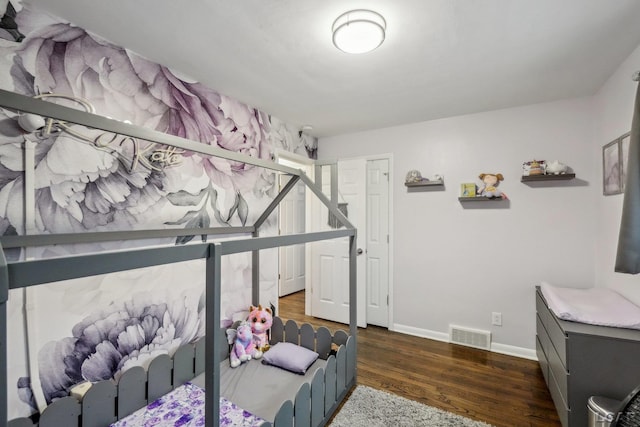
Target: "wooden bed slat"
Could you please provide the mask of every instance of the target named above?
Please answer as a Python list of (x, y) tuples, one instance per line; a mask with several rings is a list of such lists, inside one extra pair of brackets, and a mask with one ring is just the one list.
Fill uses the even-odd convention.
[[(231, 345), (229, 344), (227, 335), (226, 334), (226, 328), (221, 328), (220, 341), (220, 360), (223, 360), (229, 357), (231, 349)], [(206, 340), (201, 340), (204, 341)]]
[(331, 349), (332, 339), (331, 332), (325, 327), (320, 327), (316, 333), (316, 351), (321, 359), (325, 360), (329, 357)]
[(295, 422), (295, 427), (311, 427), (311, 387), (308, 383), (304, 383), (300, 388), (296, 394), (294, 410)]
[(284, 342), (284, 326), (281, 318), (274, 316), (272, 325), (271, 330), (270, 342), (272, 345), (278, 342)]
[(79, 401), (75, 398), (70, 396), (59, 399), (53, 404), (48, 406), (46, 411), (44, 411), (39, 421), (39, 427), (55, 427), (66, 426), (71, 427), (80, 425), (81, 406)]
[(298, 344), (299, 342), (299, 330), (298, 326), (296, 322), (292, 320), (288, 320), (285, 325), (285, 341), (289, 343)]
[(93, 384), (82, 398), (81, 407), (82, 405), (82, 414), (81, 418), (83, 427), (101, 427), (111, 424), (117, 420), (116, 413), (116, 399), (117, 391), (115, 383), (111, 380), (105, 380)]
[(346, 344), (347, 352), (347, 376), (346, 376), (348, 380), (355, 378), (356, 374), (356, 365), (357, 361), (356, 352), (356, 343), (354, 337), (349, 337)]
[(311, 383), (311, 422), (313, 426), (318, 426), (324, 418), (324, 403), (325, 399), (324, 394), (324, 384), (325, 372), (322, 368), (317, 370)]
[(299, 337), (300, 335), (300, 346), (304, 347), (310, 350), (315, 351), (315, 331), (313, 327), (309, 324), (303, 324), (300, 328)]
[(172, 385), (174, 389), (179, 386), (194, 378), (194, 346), (190, 344), (180, 346), (173, 356), (173, 374)]
[(331, 356), (327, 359), (327, 364), (325, 368), (325, 376), (324, 380), (325, 392), (325, 398), (324, 415), (328, 415), (336, 400), (336, 361), (335, 357)]
[(336, 386), (337, 396), (340, 396), (343, 391), (345, 390), (347, 381), (347, 376), (346, 378), (347, 371), (346, 367), (347, 363), (347, 351), (345, 346), (340, 346), (337, 352), (336, 357), (336, 363), (337, 381)]
[(195, 348), (194, 352), (195, 356), (195, 360), (194, 364), (195, 368), (195, 375), (198, 375), (205, 371), (205, 365), (206, 361), (205, 354), (205, 339), (199, 339), (195, 344)]
[(274, 427), (294, 427), (293, 419), (294, 413), (294, 408), (293, 404), (289, 399), (283, 403), (275, 417), (274, 422)]
[(17, 418), (19, 419), (15, 419), (8, 422), (7, 427), (34, 427), (34, 425), (31, 421), (31, 420), (24, 418)]
[(348, 340), (349, 336), (345, 331), (341, 330), (337, 330), (334, 336), (334, 341), (338, 346), (346, 344), (347, 340)]
[(147, 404), (146, 394), (147, 384), (147, 373), (140, 365), (127, 370), (120, 378), (117, 385), (118, 392), (117, 405), (117, 413), (118, 419), (124, 418)]
[(148, 402), (152, 402), (158, 398), (172, 390), (172, 386), (171, 381), (172, 377), (171, 373), (172, 369), (172, 362), (170, 357), (166, 354), (162, 354), (153, 359), (148, 368)]

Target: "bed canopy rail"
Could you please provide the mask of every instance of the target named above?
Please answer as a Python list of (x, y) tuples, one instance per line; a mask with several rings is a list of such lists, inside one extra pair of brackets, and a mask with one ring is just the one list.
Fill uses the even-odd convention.
[[(339, 220), (340, 224), (346, 228), (355, 228), (337, 207), (337, 189), (332, 181), (331, 199), (327, 198), (322, 191), (302, 170), (293, 168), (270, 161), (223, 149), (213, 146), (112, 119), (92, 113), (71, 108), (40, 99), (31, 97), (0, 89), (0, 106), (24, 114), (34, 114), (47, 118), (76, 123), (87, 127), (107, 131), (115, 134), (122, 135), (198, 153), (249, 164), (293, 176), (292, 182), (286, 185), (252, 227), (221, 227), (190, 229), (185, 231), (173, 230), (145, 230), (126, 232), (138, 234), (134, 238), (173, 237), (177, 236), (213, 234), (254, 233), (289, 192), (300, 178), (314, 194)], [(17, 247), (38, 246), (52, 244), (121, 240), (126, 239), (121, 232), (99, 232), (97, 233), (83, 233), (83, 237), (78, 237), (78, 241), (74, 241), (75, 234), (64, 234), (41, 236), (2, 236), (4, 248)], [(196, 233), (188, 233), (195, 230), (201, 231)], [(94, 238), (100, 240), (88, 240)]]
[[(226, 150), (213, 146), (171, 135), (35, 98), (0, 89), (0, 106), (21, 114), (35, 114), (47, 119), (59, 120), (180, 149), (249, 164), (293, 176), (252, 226), (146, 230), (36, 235), (0, 236), (0, 318), (4, 325), (0, 330), (0, 366), (7, 367), (7, 305), (9, 290), (69, 279), (204, 258), (206, 265), (206, 382), (206, 427), (218, 426), (219, 406), (210, 402), (218, 402), (220, 397), (219, 372), (220, 353), (214, 350), (214, 343), (220, 343), (220, 312), (221, 256), (243, 252), (252, 252), (252, 303), (257, 305), (259, 292), (259, 250), (337, 238), (349, 238), (349, 331), (352, 336), (357, 335), (356, 306), (356, 229), (338, 208), (334, 200), (326, 197), (319, 186), (307, 177), (303, 171), (273, 162)], [(336, 230), (268, 237), (260, 237), (259, 228), (300, 179), (307, 186), (344, 228)], [(4, 249), (51, 245), (133, 240), (186, 236), (229, 235), (251, 235), (252, 237), (229, 241), (143, 249), (14, 262), (7, 263), (4, 253)], [(6, 426), (8, 416), (7, 403), (7, 377), (5, 372), (0, 378), (0, 426)]]

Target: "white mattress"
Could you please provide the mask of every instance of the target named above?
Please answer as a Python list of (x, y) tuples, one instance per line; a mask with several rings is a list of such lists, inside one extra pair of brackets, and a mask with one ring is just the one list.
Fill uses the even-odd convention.
[(635, 329), (640, 329), (640, 308), (613, 290), (606, 288), (594, 288), (582, 289), (553, 286), (543, 281), (540, 286), (541, 291), (545, 298), (549, 307), (558, 318), (565, 320), (595, 325)]

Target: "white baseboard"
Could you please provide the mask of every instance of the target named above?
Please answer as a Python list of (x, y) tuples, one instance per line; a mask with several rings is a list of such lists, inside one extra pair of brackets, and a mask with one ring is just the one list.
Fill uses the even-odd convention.
[[(391, 329), (393, 331), (410, 335), (449, 343), (449, 334), (409, 326), (395, 323)], [(492, 343), (491, 348), (492, 352), (538, 361), (535, 349), (531, 349), (503, 344), (497, 343)]]

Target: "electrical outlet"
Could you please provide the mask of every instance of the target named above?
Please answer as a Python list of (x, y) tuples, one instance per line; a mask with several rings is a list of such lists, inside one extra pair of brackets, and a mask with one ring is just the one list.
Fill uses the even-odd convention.
[(492, 325), (498, 326), (502, 326), (502, 313), (498, 312), (492, 312)]

